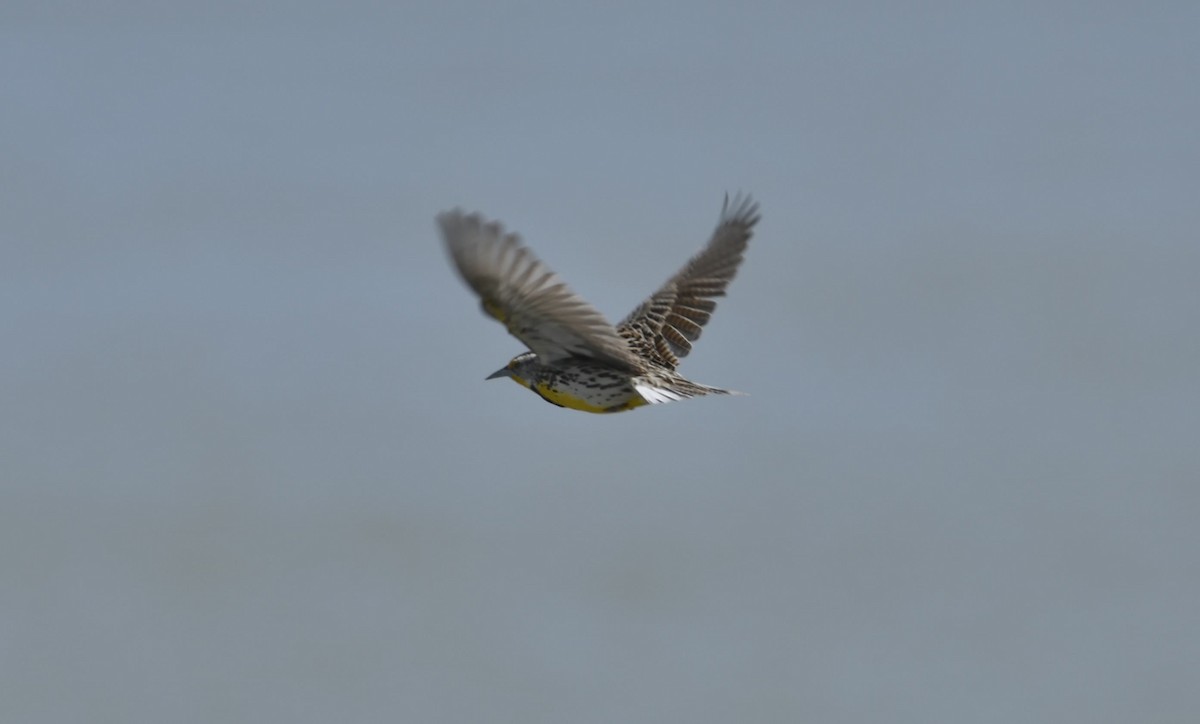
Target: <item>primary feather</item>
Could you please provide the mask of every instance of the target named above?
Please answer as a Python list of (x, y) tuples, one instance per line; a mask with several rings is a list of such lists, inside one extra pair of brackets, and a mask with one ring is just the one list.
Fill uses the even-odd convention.
[(455, 210), (441, 214), (438, 218), (448, 250), (462, 278), (480, 296), (485, 312), (504, 323), (509, 331), (547, 363), (575, 356), (597, 359), (627, 371), (639, 371), (644, 366), (624, 339), (599, 311), (574, 292), (524, 246), (516, 234), (506, 233), (498, 223), (485, 223), (480, 216)]
[(617, 331), (642, 353), (661, 365), (674, 369), (682, 358), (688, 355), (716, 307), (716, 298), (724, 296), (742, 261), (755, 224), (759, 221), (758, 205), (749, 198), (739, 195), (731, 201), (726, 197), (717, 226), (706, 247), (617, 326)]

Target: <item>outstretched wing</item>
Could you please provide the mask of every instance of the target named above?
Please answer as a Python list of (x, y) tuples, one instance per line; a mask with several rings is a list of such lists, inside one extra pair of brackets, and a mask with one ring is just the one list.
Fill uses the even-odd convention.
[(662, 365), (674, 369), (689, 352), (716, 308), (716, 298), (724, 296), (741, 263), (754, 227), (759, 219), (758, 206), (750, 197), (738, 194), (732, 201), (726, 196), (717, 226), (707, 246), (687, 263), (681, 270), (618, 325), (617, 330), (635, 349)]
[(483, 220), (479, 215), (452, 210), (437, 217), (448, 250), (462, 278), (480, 296), (485, 313), (504, 323), (509, 331), (546, 362), (574, 356), (590, 357), (629, 371), (640, 371), (643, 366), (627, 343), (601, 313), (571, 290), (524, 246), (516, 234), (506, 234), (500, 224)]

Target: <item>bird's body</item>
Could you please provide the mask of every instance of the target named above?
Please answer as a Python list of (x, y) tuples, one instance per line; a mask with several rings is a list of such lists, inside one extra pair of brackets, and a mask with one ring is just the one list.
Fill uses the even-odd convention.
[(529, 357), (505, 371), (513, 380), (533, 391), (547, 401), (558, 406), (594, 413), (605, 413), (629, 410), (648, 403), (635, 391), (628, 373), (584, 357), (573, 357), (551, 364), (542, 364), (533, 353), (525, 353)]
[(727, 198), (716, 230), (706, 248), (616, 327), (609, 324), (600, 313), (574, 293), (524, 247), (515, 234), (505, 234), (498, 224), (484, 222), (479, 216), (450, 211), (438, 217), (449, 252), (463, 278), (481, 298), (483, 311), (502, 323), (531, 350), (517, 356), (488, 379), (507, 376), (554, 405), (595, 413), (619, 412), (643, 406), (709, 394), (730, 394), (727, 390), (694, 383), (675, 372), (680, 358), (687, 355), (730, 281), (734, 277), (758, 216), (757, 207), (748, 197), (738, 197), (731, 206)]

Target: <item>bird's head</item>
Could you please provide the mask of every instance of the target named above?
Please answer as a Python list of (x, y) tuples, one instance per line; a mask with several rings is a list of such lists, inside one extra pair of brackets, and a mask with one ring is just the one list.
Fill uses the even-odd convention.
[(525, 387), (529, 388), (534, 369), (538, 365), (536, 354), (532, 352), (525, 352), (515, 357), (504, 367), (485, 378), (489, 380), (508, 377)]

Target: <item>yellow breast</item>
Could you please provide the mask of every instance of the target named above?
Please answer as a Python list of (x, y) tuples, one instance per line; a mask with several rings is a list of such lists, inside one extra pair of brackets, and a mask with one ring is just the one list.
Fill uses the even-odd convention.
[(612, 399), (606, 400), (601, 404), (597, 404), (566, 389), (552, 387), (547, 381), (541, 381), (531, 384), (531, 381), (516, 374), (512, 374), (511, 379), (522, 386), (533, 391), (549, 402), (566, 408), (598, 414), (627, 411), (647, 404), (646, 400), (635, 394), (625, 401), (621, 402)]
[(544, 382), (538, 382), (536, 389), (537, 393), (550, 402), (571, 409), (600, 414), (630, 410), (646, 404), (645, 400), (637, 396), (616, 406), (602, 406), (591, 403), (587, 400), (565, 391), (554, 389)]

